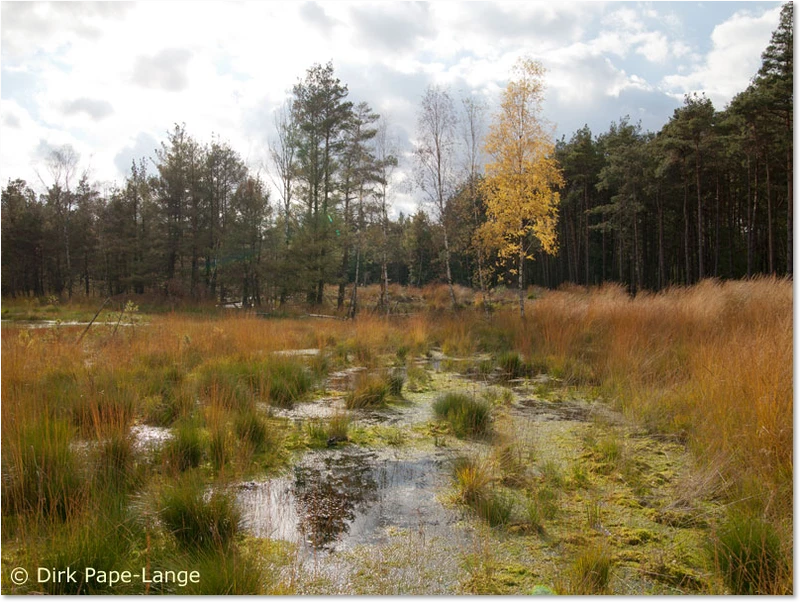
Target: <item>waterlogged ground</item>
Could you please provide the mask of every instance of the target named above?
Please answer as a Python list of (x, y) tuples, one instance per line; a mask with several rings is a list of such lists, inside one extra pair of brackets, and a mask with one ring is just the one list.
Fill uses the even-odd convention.
[[(593, 390), (573, 388), (545, 375), (529, 379), (503, 380), (496, 371), (481, 375), (474, 368), (491, 360), (488, 355), (453, 359), (436, 352), (408, 364), (417, 372), (407, 377), (401, 398), (377, 409), (346, 410), (344, 398), (367, 368), (356, 366), (330, 373), (316, 397), (285, 410), (259, 404), (260, 411), (282, 419), (296, 432), (347, 414), (351, 421), (346, 441), (334, 440), (319, 449), (297, 448), (289, 467), (278, 474), (253, 475), (228, 485), (242, 510), (247, 552), (259, 560), (272, 582), (268, 590), (304, 594), (527, 594), (543, 586), (557, 593), (648, 594), (719, 593), (704, 552), (710, 526), (722, 510), (705, 488), (706, 479), (691, 464), (682, 442), (652, 436), (631, 424)], [(505, 519), (493, 526), (457, 500), (453, 463), (467, 456), (489, 465), (492, 484), (509, 509)], [(493, 407), (493, 435), (477, 439), (460, 439), (433, 416), (432, 405), (438, 397), (452, 391), (490, 400)], [(601, 586), (588, 587), (581, 580), (581, 557), (597, 553), (610, 562), (610, 578)], [(153, 454), (173, 436), (170, 428), (138, 425), (132, 428), (138, 450)], [(291, 355), (313, 360), (320, 351), (296, 350)]]
[[(718, 510), (713, 503), (699, 499), (685, 448), (679, 442), (655, 439), (629, 425), (624, 417), (586, 391), (574, 390), (546, 377), (506, 382), (443, 371), (461, 366), (440, 357), (425, 366), (431, 380), (418, 391), (404, 390), (404, 400), (379, 409), (353, 411), (349, 442), (300, 454), (290, 470), (278, 477), (248, 480), (234, 485), (254, 551), (268, 542), (282, 542), (284, 553), (274, 566), (276, 578), (298, 593), (420, 594), (471, 593), (525, 594), (542, 585), (560, 593), (576, 592), (579, 558), (588, 550), (602, 550), (613, 566), (609, 583), (596, 594), (677, 594), (709, 591), (710, 579), (703, 552), (709, 522)], [(453, 461), (462, 455), (495, 460), (502, 445), (513, 449), (523, 466), (516, 471), (521, 482), (504, 482), (499, 487), (513, 508), (505, 524), (491, 528), (467, 508), (454, 502)], [(433, 419), (432, 401), (448, 390), (494, 399), (495, 436), (480, 440), (459, 440)], [(276, 412), (300, 425), (306, 420), (324, 420), (344, 410), (343, 393), (359, 369), (332, 374), (321, 398)], [(537, 500), (537, 519), (533, 525), (527, 510), (530, 500)]]

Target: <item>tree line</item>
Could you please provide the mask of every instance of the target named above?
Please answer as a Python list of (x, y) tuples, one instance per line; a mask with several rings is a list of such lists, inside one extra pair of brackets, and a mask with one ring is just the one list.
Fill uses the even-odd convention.
[(474, 94), (455, 100), (447, 88), (431, 86), (420, 101), (414, 152), (407, 167), (422, 203), (414, 215), (391, 216), (403, 156), (392, 136), (391, 124), (365, 103), (353, 103), (331, 64), (311, 66), (274, 117), (275, 137), (270, 141), (268, 177), (252, 171), (230, 145), (216, 138), (204, 143), (192, 137), (184, 125), (175, 125), (153, 157), (134, 162), (123, 184), (102, 191), (79, 172), (80, 159), (69, 146), (53, 150), (46, 163), (46, 193), (37, 196), (24, 180), (9, 181), (2, 192), (2, 295), (92, 295), (148, 294), (278, 308), (291, 300), (316, 305), (328, 302), (352, 316), (359, 310), (358, 284), (381, 283), (380, 308), (389, 310), (389, 283), (418, 286), (446, 281), (455, 304), (454, 284), (473, 286), (487, 293), (499, 284), (557, 286), (567, 282), (590, 285), (610, 281), (622, 282), (633, 292), (695, 282), (707, 277), (738, 278), (764, 273), (792, 275), (793, 80), (792, 4), (787, 4), (752, 83), (719, 112), (705, 96), (689, 95), (658, 133), (647, 132), (625, 116), (597, 136), (586, 127), (554, 143), (540, 111), (545, 72), (537, 61), (521, 61), (494, 115)]

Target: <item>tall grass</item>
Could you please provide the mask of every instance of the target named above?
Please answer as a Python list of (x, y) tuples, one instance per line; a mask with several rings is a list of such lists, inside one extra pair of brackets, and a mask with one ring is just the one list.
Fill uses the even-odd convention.
[(792, 515), (793, 502), (792, 285), (788, 279), (760, 278), (747, 281), (718, 282), (710, 279), (690, 288), (677, 287), (658, 294), (643, 293), (631, 299), (619, 286), (607, 286), (591, 291), (579, 290), (551, 292), (533, 304), (531, 317), (524, 323), (507, 314), (497, 318), (516, 333), (515, 348), (527, 356), (548, 357), (562, 362), (577, 361), (588, 368), (610, 398), (617, 400), (624, 411), (654, 432), (666, 434), (686, 442), (702, 464), (726, 458), (710, 471), (732, 485), (726, 493), (730, 502), (749, 497), (755, 513), (772, 525), (784, 545), (793, 540)]
[(3, 497), (3, 515), (14, 514), (28, 514), (38, 517), (65, 520), (77, 509), (81, 507), (87, 495), (87, 476), (81, 471), (78, 453), (71, 445), (74, 429), (64, 421), (44, 419), (26, 424), (16, 425), (5, 424), (2, 459), (3, 469), (2, 489)]
[(491, 427), (491, 409), (489, 403), (482, 399), (477, 399), (461, 393), (448, 393), (435, 400), (433, 410), (436, 417), (449, 423), (457, 437), (480, 436), (489, 434)]
[[(525, 368), (546, 371), (567, 383), (591, 384), (651, 431), (687, 443), (706, 479), (684, 495), (723, 494), (726, 503), (747, 499), (747, 515), (767, 526), (779, 541), (783, 558), (791, 552), (793, 537), (793, 503), (792, 282), (771, 277), (737, 282), (705, 281), (696, 286), (630, 296), (620, 287), (574, 288), (545, 293), (528, 302), (528, 317), (521, 321), (514, 311), (497, 311), (488, 320), (481, 309), (451, 313), (447, 287), (392, 292), (429, 304), (433, 311), (391, 320), (364, 315), (354, 321), (266, 320), (244, 315), (162, 313), (150, 317), (150, 326), (122, 329), (112, 338), (108, 329), (93, 327), (78, 345), (79, 328), (28, 330), (5, 326), (2, 333), (3, 516), (17, 521), (34, 515), (65, 528), (78, 524), (93, 501), (112, 482), (132, 484), (119, 494), (141, 491), (160, 474), (161, 464), (145, 465), (137, 459), (125, 437), (132, 423), (145, 423), (173, 427), (173, 442), (161, 451), (171, 466), (188, 471), (209, 461), (217, 471), (229, 464), (237, 451), (235, 441), (257, 446), (258, 431), (240, 426), (259, 400), (286, 406), (308, 394), (313, 386), (313, 373), (323, 374), (325, 361), (335, 361), (334, 349), (345, 349), (345, 359), (378, 368), (423, 354), (434, 346), (463, 356), (478, 350), (525, 359)], [(458, 431), (467, 437), (481, 421), (448, 400), (441, 416), (453, 412)], [(320, 364), (309, 369), (307, 358), (277, 356), (275, 350), (319, 348)], [(769, 592), (790, 590), (791, 570), (774, 570)], [(408, 389), (425, 388), (424, 372), (409, 368)], [(385, 381), (369, 399), (381, 403), (391, 394)], [(470, 290), (456, 289), (460, 304), (470, 305)], [(596, 450), (613, 463), (614, 446)], [(4, 544), (20, 533), (16, 528), (3, 531)], [(269, 421), (267, 431), (279, 437), (281, 426)], [(212, 406), (220, 411), (216, 423), (205, 411)], [(507, 294), (499, 290), (492, 299), (502, 302)]]
[(196, 474), (188, 474), (162, 491), (159, 498), (160, 507), (158, 515), (165, 528), (181, 546), (190, 549), (221, 548), (230, 545), (241, 528), (241, 515), (232, 494), (216, 489), (209, 491), (204, 481)]
[(713, 562), (717, 567), (731, 593), (735, 595), (750, 595), (759, 594), (776, 595), (789, 593), (785, 586), (790, 570), (786, 556), (781, 548), (780, 538), (773, 527), (759, 518), (740, 513), (734, 512), (720, 526), (709, 550)]
[(456, 501), (470, 508), (477, 516), (485, 521), (492, 527), (506, 525), (510, 520), (514, 506), (513, 498), (498, 487), (495, 475), (496, 467), (486, 459), (470, 457), (460, 457), (454, 462), (453, 471), (453, 477), (456, 493)]

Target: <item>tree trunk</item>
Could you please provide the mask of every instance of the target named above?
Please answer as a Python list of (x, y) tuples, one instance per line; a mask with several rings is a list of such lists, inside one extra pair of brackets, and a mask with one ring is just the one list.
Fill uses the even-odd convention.
[(452, 281), (451, 267), (450, 262), (450, 253), (447, 230), (446, 226), (443, 225), (446, 269), (446, 276), (453, 308), (455, 308), (457, 304), (456, 298)]
[(656, 194), (658, 229), (658, 286), (659, 290), (665, 288), (666, 282), (664, 248), (664, 227), (663, 204), (660, 192), (661, 194), (660, 182)]
[(342, 273), (338, 288), (337, 305), (337, 309), (341, 310), (344, 304), (345, 292), (347, 281), (348, 280), (347, 276), (349, 260), (349, 246), (346, 242), (344, 248), (342, 265), (341, 269)]
[(717, 170), (716, 179), (715, 208), (715, 228), (714, 237), (715, 241), (714, 256), (714, 269), (713, 273), (715, 278), (719, 277), (719, 265), (720, 243), (720, 183), (719, 174)]
[[(750, 192), (752, 196), (752, 209), (748, 208), (748, 226), (747, 249), (747, 278), (752, 277), (754, 265), (755, 226), (758, 192), (758, 159), (756, 156), (756, 162), (754, 172), (754, 184)], [(749, 158), (748, 156), (748, 177), (749, 175)]]
[(523, 282), (524, 284), (523, 271), (525, 254), (524, 249), (524, 242), (521, 237), (519, 248), (518, 271), (518, 289), (519, 297), (520, 317), (524, 319), (525, 315), (524, 311), (525, 305)]
[(359, 245), (356, 254), (355, 279), (354, 280), (350, 306), (349, 311), (349, 316), (352, 320), (356, 317), (358, 305), (357, 301), (358, 281), (359, 277), (360, 261), (360, 243)]
[(388, 278), (387, 257), (385, 249), (382, 255), (382, 261), (381, 268), (382, 272), (381, 293), (381, 302), (382, 306), (385, 310), (387, 315), (389, 314), (388, 286), (389, 282)]
[(768, 269), (770, 274), (774, 274), (774, 255), (773, 234), (772, 211), (771, 181), (769, 159), (766, 153), (766, 149), (765, 147), (764, 160), (765, 158), (766, 182), (767, 218), (768, 250)]
[(691, 274), (690, 243), (689, 237), (690, 237), (689, 215), (688, 204), (688, 186), (685, 174), (685, 157), (684, 159), (684, 168), (683, 172), (684, 188), (683, 209), (684, 223), (684, 244), (685, 266), (685, 284), (690, 285), (692, 281)]
[(585, 244), (585, 277), (584, 284), (589, 287), (590, 281), (590, 263), (589, 258), (590, 248), (589, 211), (588, 186), (588, 179), (584, 179), (584, 213), (583, 217)]
[(791, 278), (793, 274), (793, 166), (792, 145), (787, 151), (787, 198), (788, 202), (787, 213), (787, 262), (786, 273)]
[(705, 276), (704, 263), (703, 232), (702, 200), (700, 178), (700, 157), (699, 142), (695, 146), (695, 169), (697, 197), (697, 209), (698, 221), (697, 225), (698, 237), (698, 281), (702, 280)]
[[(601, 258), (602, 256), (601, 275), (601, 284), (606, 280), (606, 229), (607, 228), (603, 227), (602, 232), (602, 239), (601, 243), (602, 249)], [(605, 212), (603, 212), (601, 218), (604, 224), (606, 220)]]

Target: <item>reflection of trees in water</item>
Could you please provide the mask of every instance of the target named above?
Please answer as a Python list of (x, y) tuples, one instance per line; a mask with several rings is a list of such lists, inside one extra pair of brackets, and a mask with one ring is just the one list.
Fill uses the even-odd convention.
[(295, 466), (294, 494), (296, 499), (300, 530), (308, 541), (317, 549), (322, 548), (338, 539), (341, 534), (348, 532), (350, 524), (355, 518), (355, 512), (367, 504), (377, 500), (377, 483), (369, 466), (372, 456), (357, 456), (325, 457), (323, 467), (307, 466)]

